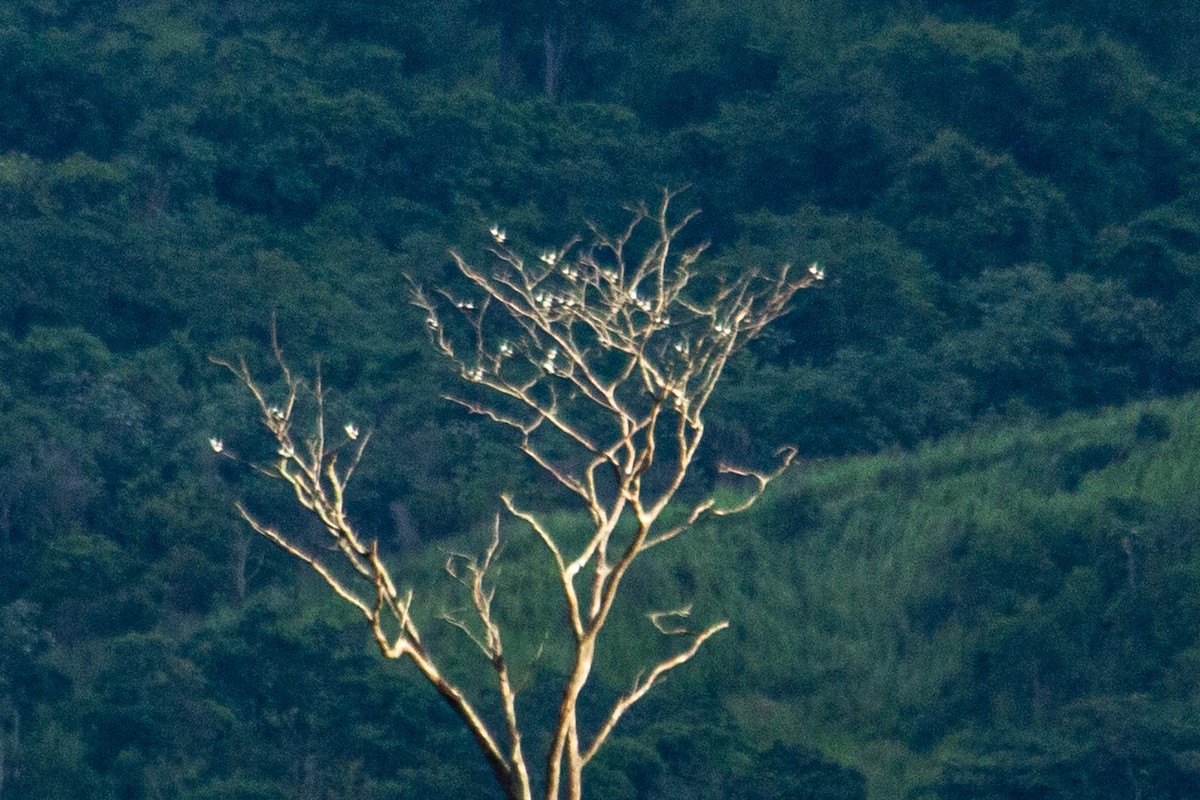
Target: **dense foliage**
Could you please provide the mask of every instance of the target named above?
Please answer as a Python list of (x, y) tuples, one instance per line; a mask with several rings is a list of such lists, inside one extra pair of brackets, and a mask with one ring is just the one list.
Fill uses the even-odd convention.
[(207, 437), (247, 438), (253, 413), (205, 356), (261, 353), (273, 313), (294, 360), (317, 355), (345, 413), (377, 431), (355, 500), (361, 517), (395, 553), (425, 563), (429, 544), (473, 529), (512, 481), (541, 490), (504, 440), (491, 440), (438, 396), (447, 376), (428, 355), (401, 276), (443, 280), (450, 244), (472, 251), (496, 221), (518, 242), (559, 242), (586, 224), (621, 220), (621, 205), (688, 182), (716, 267), (819, 259), (829, 280), (736, 366), (709, 433), (709, 453), (754, 462), (760, 443), (794, 442), (813, 460), (887, 452), (889, 456), (817, 462), (738, 536), (737, 564), (691, 549), (664, 579), (740, 615), (740, 635), (672, 680), (676, 688), (631, 720), (593, 779), (607, 797), (931, 797), (1190, 797), (1197, 792), (1197, 599), (1195, 400), (1164, 402), (1043, 426), (1039, 420), (1200, 390), (1200, 84), (1196, 77), (1200, 17), (1180, 3), (912, 2), (473, 0), (277, 0), (25, 0), (0, 5), (0, 692), (0, 798), (472, 797), (486, 775), (436, 700), (377, 663), (322, 595), (234, 521), (228, 499), (258, 491), (244, 474), (208, 458)]

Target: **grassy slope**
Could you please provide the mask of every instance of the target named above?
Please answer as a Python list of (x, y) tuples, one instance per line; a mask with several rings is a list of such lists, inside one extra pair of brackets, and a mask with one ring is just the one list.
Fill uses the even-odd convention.
[[(1076, 661), (1069, 680), (1114, 691), (1155, 690), (1170, 683), (1152, 675), (1143, 686), (1104, 680), (1102, 636), (1089, 636), (1087, 619), (1117, 612), (1121, 568), (1132, 562), (1144, 584), (1152, 580), (1158, 520), (1189, 520), (1200, 475), (1200, 397), (1131, 405), (1089, 416), (1071, 415), (1055, 421), (983, 430), (905, 453), (805, 465), (783, 480), (754, 515), (710, 526), (685, 543), (655, 572), (667, 582), (671, 575), (696, 575), (704, 607), (731, 615), (737, 630), (689, 668), (679, 680), (716, 688), (736, 677), (727, 704), (751, 736), (764, 745), (775, 739), (811, 745), (868, 775), (871, 799), (898, 797), (935, 777), (938, 764), (954, 754), (956, 732), (968, 726), (1026, 726), (1081, 695), (1047, 677), (1046, 696), (1031, 702), (1018, 668), (1008, 680), (1001, 674), (976, 693), (962, 684), (980, 679), (973, 662), (995, 648), (996, 633), (1030, 618), (1030, 608), (1052, 628), (1049, 641)], [(1096, 572), (1101, 588), (1073, 616), (1060, 608), (1073, 598), (1074, 585)], [(1113, 510), (1139, 506), (1145, 529), (1137, 530)], [(1167, 580), (1186, 581), (1190, 572), (1176, 570)], [(1178, 584), (1172, 596), (1188, 593)]]
[[(1200, 396), (1131, 405), (1094, 414), (983, 429), (908, 452), (803, 464), (779, 482), (752, 513), (707, 524), (642, 562), (629, 576), (623, 610), (610, 625), (597, 668), (605, 695), (627, 686), (642, 667), (677, 643), (662, 641), (645, 620), (644, 611), (695, 602), (695, 625), (726, 615), (734, 628), (710, 642), (695, 660), (679, 670), (621, 725), (632, 736), (662, 714), (673, 714), (695, 697), (720, 697), (748, 740), (765, 749), (774, 741), (812, 748), (867, 775), (870, 799), (899, 798), (936, 779), (941, 765), (964, 753), (966, 733), (1052, 724), (1058, 711), (1097, 694), (1146, 693), (1190, 701), (1186, 671), (1161, 662), (1133, 682), (1109, 675), (1126, 667), (1110, 646), (1121, 634), (1095, 630), (1096, 619), (1118, 630), (1129, 564), (1140, 587), (1174, 582), (1170, 594), (1152, 600), (1178, 606), (1200, 575), (1200, 547), (1184, 536), (1172, 568), (1160, 556), (1169, 525), (1195, 516), (1194, 488), (1200, 478)], [(565, 653), (553, 587), (537, 564), (543, 555), (526, 531), (510, 530), (499, 579), (519, 591), (499, 594), (499, 604), (514, 631), (505, 644), (519, 673), (541, 647), (538, 669), (562, 670)], [(439, 586), (421, 602), (431, 612), (459, 607), (436, 574), (444, 557), (432, 552), (409, 578), (418, 586)], [(1188, 627), (1168, 649), (1179, 663), (1188, 662), (1199, 633)], [(439, 650), (456, 651), (463, 642), (431, 622), (426, 628)], [(479, 672), (472, 656), (450, 666), (468, 681)], [(1041, 661), (1036, 691), (1029, 686), (1027, 649)], [(564, 512), (551, 522), (565, 530), (582, 520)], [(1120, 514), (1128, 507), (1140, 508), (1136, 525)], [(980, 672), (981, 658), (994, 664), (987, 674)], [(457, 545), (469, 551), (481, 538)]]

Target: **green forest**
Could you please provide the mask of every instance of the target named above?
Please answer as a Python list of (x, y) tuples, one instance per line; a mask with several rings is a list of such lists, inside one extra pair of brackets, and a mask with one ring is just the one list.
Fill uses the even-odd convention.
[[(211, 451), (208, 440), (256, 441), (253, 400), (210, 356), (269, 366), (272, 326), (293, 364), (319, 363), (337, 413), (374, 432), (350, 498), (355, 520), (435, 598), (452, 589), (440, 571), (446, 549), (473, 549), (512, 486), (549, 508), (556, 496), (508, 438), (442, 398), (460, 377), (433, 352), (405, 276), (432, 286), (454, 279), (450, 250), (482, 254), (498, 224), (518, 248), (556, 247), (576, 234), (622, 226), (630, 206), (680, 188), (677, 204), (701, 210), (685, 236), (710, 242), (702, 263), (715, 272), (819, 262), (826, 279), (734, 361), (713, 400), (696, 478), (719, 490), (718, 462), (759, 463), (783, 443), (801, 456), (751, 513), (701, 526), (631, 577), (633, 592), (663, 589), (733, 623), (627, 716), (588, 774), (595, 800), (1173, 800), (1200, 796), (1200, 55), (1200, 8), (1163, 1), (581, 0), (15, 0), (0, 5), (0, 763), (0, 800), (350, 800), (500, 797), (470, 739), (430, 687), (374, 652), (362, 627), (322, 584), (244, 525), (232, 503), (246, 497), (284, 522), (299, 518), (284, 496)], [(623, 621), (597, 677), (602, 692), (618, 693), (650, 644)], [(535, 572), (534, 548), (513, 540), (504, 556), (513, 575)], [(522, 702), (549, 711), (557, 698), (529, 689)]]

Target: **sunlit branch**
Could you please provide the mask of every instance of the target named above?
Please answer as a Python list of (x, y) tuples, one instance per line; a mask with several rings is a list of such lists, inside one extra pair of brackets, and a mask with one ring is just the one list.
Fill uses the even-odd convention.
[(705, 641), (718, 632), (729, 627), (728, 621), (721, 621), (710, 626), (695, 637), (687, 649), (664, 661), (655, 666), (648, 675), (636, 681), (631, 691), (621, 697), (614, 706), (605, 722), (595, 736), (592, 743), (582, 755), (582, 760), (586, 763), (592, 759), (612, 732), (622, 715), (643, 697), (669, 671), (685, 663), (695, 656)]
[[(507, 796), (515, 800), (531, 800), (531, 789), (518, 734), (515, 704), (505, 703), (510, 742), (507, 754), (501, 749), (485, 721), (460, 689), (444, 676), (422, 644), (420, 633), (411, 615), (412, 591), (401, 596), (387, 566), (380, 557), (377, 541), (364, 542), (350, 523), (345, 510), (345, 490), (363, 457), (370, 436), (348, 422), (344, 427), (345, 439), (331, 445), (327, 438), (324, 390), (318, 373), (310, 389), (289, 368), (273, 332), (272, 347), (286, 390), (286, 401), (275, 406), (244, 360), (234, 362), (213, 358), (214, 362), (230, 370), (248, 390), (257, 403), (262, 424), (275, 440), (277, 461), (271, 464), (244, 463), (256, 473), (287, 483), (300, 506), (312, 514), (332, 538), (351, 574), (370, 588), (370, 601), (338, 574), (331, 565), (309, 553), (296, 538), (262, 522), (239, 501), (235, 508), (252, 529), (313, 570), (336, 594), (362, 614), (381, 653), (389, 659), (408, 659), (453, 709), (473, 737)], [(512, 691), (507, 668), (501, 655), (499, 629), (490, 615), (490, 595), (483, 590), (483, 578), (498, 551), (498, 539), (477, 569), (472, 596), (475, 609), (485, 627), (486, 639), (480, 643), (504, 693)], [(312, 432), (299, 448), (292, 434), (298, 399), (306, 394), (313, 404)], [(219, 438), (209, 442), (220, 456), (241, 461)], [(339, 465), (339, 453), (351, 444), (349, 464)]]
[[(432, 348), (451, 364), (468, 387), (449, 399), (478, 417), (511, 431), (516, 447), (551, 484), (581, 504), (591, 524), (567, 536), (506, 492), (500, 498), (507, 515), (541, 542), (536, 552), (560, 586), (563, 617), (571, 633), (570, 658), (548, 740), (539, 792), (547, 800), (582, 800), (582, 770), (609, 738), (622, 716), (672, 670), (693, 658), (708, 639), (730, 625), (723, 620), (690, 634), (681, 623), (692, 607), (646, 614), (659, 633), (691, 637), (686, 647), (649, 668), (615, 703), (588, 744), (581, 741), (578, 707), (590, 677), (602, 633), (633, 565), (646, 551), (680, 536), (705, 518), (730, 515), (750, 508), (797, 457), (792, 447), (779, 451), (776, 466), (766, 471), (719, 465), (718, 472), (750, 483), (745, 495), (729, 505), (710, 497), (676, 508), (705, 432), (704, 413), (730, 359), (787, 310), (796, 292), (818, 284), (825, 275), (815, 264), (797, 278), (785, 267), (770, 275), (748, 266), (729, 277), (696, 281), (706, 244), (685, 242), (685, 229), (698, 212), (673, 213), (674, 192), (664, 192), (658, 205), (633, 207), (628, 225), (612, 236), (595, 229), (589, 243), (576, 238), (527, 260), (494, 225), (485, 265), (478, 266), (458, 252), (450, 253), (463, 285), (427, 291), (410, 280), (412, 304), (421, 310)], [(480, 748), (509, 800), (533, 800), (516, 689), (504, 650), (504, 635), (496, 611), (502, 534), (499, 516), (483, 554), (450, 553), (445, 569), (469, 595), (469, 604), (440, 618), (464, 634), (491, 668), (508, 741), (502, 747), (464, 692), (440, 671), (411, 614), (413, 593), (399, 590), (375, 540), (361, 538), (346, 515), (347, 487), (362, 460), (370, 435), (351, 423), (327, 426), (325, 394), (318, 369), (311, 387), (290, 371), (273, 330), (271, 344), (285, 392), (277, 406), (243, 361), (219, 361), (247, 387), (276, 446), (277, 462), (247, 465), (258, 473), (288, 484), (297, 502), (315, 517), (333, 541), (330, 563), (317, 559), (293, 537), (258, 521), (239, 503), (238, 511), (252, 528), (310, 568), (367, 619), (373, 638), (386, 658), (409, 660), (459, 716)], [(219, 456), (240, 459), (215, 436), (209, 443)], [(297, 417), (311, 409), (307, 436), (295, 432)]]

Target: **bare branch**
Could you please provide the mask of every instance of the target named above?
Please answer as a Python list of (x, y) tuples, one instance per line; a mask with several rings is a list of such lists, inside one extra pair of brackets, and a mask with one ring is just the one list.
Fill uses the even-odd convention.
[[(785, 312), (794, 294), (823, 278), (815, 268), (794, 279), (786, 266), (770, 277), (748, 268), (706, 292), (693, 290), (696, 265), (707, 244), (677, 248), (678, 239), (697, 212), (675, 215), (670, 210), (677, 193), (667, 191), (655, 208), (633, 207), (628, 226), (611, 236), (594, 229), (592, 242), (582, 246), (576, 239), (527, 261), (511, 248), (499, 227), (492, 228), (491, 267), (477, 267), (460, 253), (451, 254), (461, 274), (491, 304), (463, 310), (464, 300), (445, 291), (439, 297), (465, 314), (458, 332), (451, 335), (437, 299), (416, 288), (412, 302), (425, 312), (431, 341), (486, 398), (454, 398), (473, 413), (519, 432), (519, 447), (546, 476), (581, 500), (595, 527), (571, 554), (536, 514), (519, 508), (509, 493), (501, 497), (509, 513), (529, 526), (544, 546), (561, 585), (566, 614), (576, 642), (574, 664), (567, 679), (547, 761), (546, 798), (556, 798), (564, 775), (571, 800), (579, 798), (579, 772), (627, 707), (641, 697), (662, 674), (689, 659), (719, 625), (697, 636), (690, 649), (660, 664), (623, 699), (588, 752), (581, 754), (575, 705), (590, 673), (597, 638), (617, 597), (622, 579), (640, 554), (683, 533), (705, 516), (722, 516), (748, 509), (795, 457), (793, 449), (782, 452), (778, 467), (768, 473), (722, 466), (720, 472), (752, 480), (753, 488), (741, 502), (723, 507), (711, 497), (694, 504), (681, 523), (662, 531), (657, 524), (684, 484), (704, 434), (703, 412), (731, 356)], [(663, 632), (682, 633), (684, 628), (664, 622), (684, 612), (655, 612), (650, 619)], [(574, 460), (561, 460), (555, 433), (579, 449)], [(587, 598), (581, 598), (575, 577), (587, 573)], [(635, 242), (645, 244), (635, 257)], [(621, 522), (631, 517), (632, 531)]]
[(697, 653), (706, 640), (720, 631), (729, 627), (728, 621), (722, 621), (712, 625), (697, 635), (687, 649), (660, 663), (644, 678), (635, 681), (634, 687), (617, 701), (605, 722), (597, 733), (591, 744), (582, 755), (582, 760), (585, 764), (592, 759), (610, 735), (623, 714), (646, 694), (666, 673), (688, 661)]
[[(270, 465), (248, 464), (255, 472), (288, 484), (298, 503), (321, 523), (352, 577), (360, 581), (364, 591), (357, 590), (328, 564), (306, 551), (297, 540), (258, 520), (241, 502), (235, 506), (251, 528), (315, 571), (335, 593), (362, 613), (382, 654), (389, 659), (408, 658), (462, 720), (486, 758), (498, 782), (513, 800), (531, 800), (530, 784), (516, 729), (514, 695), (506, 700), (506, 714), (509, 718), (510, 746), (507, 756), (499, 746), (486, 723), (460, 689), (444, 676), (422, 644), (419, 631), (411, 615), (412, 591), (402, 596), (381, 557), (377, 540), (364, 541), (351, 525), (345, 510), (345, 490), (364, 455), (370, 437), (351, 423), (344, 425), (345, 440), (331, 444), (327, 436), (324, 389), (318, 372), (310, 388), (289, 368), (272, 330), (272, 349), (287, 392), (282, 404), (270, 403), (267, 390), (257, 381), (245, 361), (211, 360), (231, 371), (257, 401), (262, 424), (276, 442), (278, 460)], [(499, 629), (490, 615), (491, 592), (484, 589), (484, 578), (498, 551), (498, 537), (480, 562), (470, 561), (472, 601), (485, 626), (485, 639), (475, 639), (497, 671), (502, 692), (512, 692), (506, 668), (503, 663)], [(310, 433), (299, 447), (293, 430), (299, 397), (307, 396), (314, 409)], [(219, 455), (237, 460), (237, 456), (215, 437), (210, 444)], [(348, 444), (353, 444), (348, 466), (339, 465), (339, 454)], [(470, 635), (470, 628), (460, 625)]]
[(717, 467), (720, 473), (752, 478), (756, 483), (756, 487), (746, 499), (736, 505), (719, 508), (713, 498), (707, 498), (694, 506), (688, 515), (685, 522), (646, 540), (640, 549), (645, 550), (670, 540), (692, 527), (705, 516), (728, 516), (746, 511), (755, 504), (765, 491), (768, 485), (790, 467), (799, 452), (791, 446), (779, 449), (776, 455), (781, 456), (779, 465), (771, 473), (764, 473), (723, 465)]
[(509, 513), (529, 525), (552, 555), (563, 590), (567, 606), (568, 621), (577, 640), (583, 639), (584, 631), (579, 601), (573, 580), (573, 573), (566, 563), (557, 543), (554, 538), (535, 515), (518, 509), (514, 504), (510, 495), (506, 493), (501, 498)]
[[(632, 207), (628, 225), (611, 235), (593, 228), (590, 241), (572, 240), (527, 259), (514, 249), (500, 226), (493, 226), (485, 265), (478, 266), (457, 251), (450, 254), (463, 279), (461, 287), (426, 291), (411, 281), (411, 303), (422, 311), (432, 348), (452, 364), (466, 385), (452, 400), (470, 413), (515, 432), (519, 450), (555, 485), (580, 502), (592, 525), (568, 538), (505, 492), (500, 499), (509, 514), (532, 530), (561, 588), (562, 610), (573, 637), (570, 667), (563, 683), (540, 784), (546, 800), (582, 800), (582, 769), (608, 739), (622, 715), (672, 670), (693, 658), (706, 640), (729, 625), (721, 621), (693, 635), (681, 623), (692, 607), (646, 613), (661, 634), (691, 637), (686, 648), (656, 664), (619, 698), (588, 745), (582, 745), (577, 708), (592, 671), (599, 639), (628, 571), (642, 553), (679, 536), (704, 518), (729, 515), (749, 509), (796, 457), (794, 448), (781, 449), (777, 466), (766, 472), (720, 465), (719, 473), (751, 481), (748, 493), (728, 506), (709, 496), (678, 512), (682, 521), (665, 526), (695, 461), (705, 432), (704, 411), (732, 356), (787, 311), (796, 292), (819, 284), (825, 274), (814, 264), (798, 278), (785, 266), (770, 275), (749, 267), (717, 280), (696, 280), (707, 243), (687, 243), (684, 232), (698, 211), (675, 212), (676, 192), (664, 191), (657, 205)], [(276, 447), (277, 461), (247, 466), (284, 484), (332, 539), (330, 564), (315, 557), (296, 539), (260, 522), (238, 505), (249, 526), (318, 573), (336, 594), (363, 614), (384, 657), (409, 660), (463, 720), (510, 800), (533, 800), (515, 688), (505, 655), (502, 626), (494, 611), (502, 530), (497, 516), (489, 545), (478, 555), (450, 552), (445, 568), (470, 597), (470, 605), (440, 618), (466, 635), (492, 668), (508, 737), (503, 748), (460, 688), (441, 674), (411, 615), (413, 593), (399, 590), (375, 540), (361, 537), (346, 515), (347, 487), (362, 460), (370, 435), (351, 423), (327, 426), (325, 393), (318, 368), (310, 387), (288, 368), (272, 325), (271, 347), (284, 385), (280, 403), (256, 381), (245, 361), (216, 360), (246, 386)], [(209, 445), (221, 457), (239, 460), (235, 452), (214, 436)]]
[(677, 625), (668, 627), (664, 624), (663, 620), (670, 618), (684, 618), (689, 617), (692, 609), (692, 604), (673, 610), (648, 612), (647, 616), (653, 626), (661, 633), (665, 635), (671, 635), (686, 634), (687, 628)]
[(234, 505), (242, 518), (257, 532), (267, 538), (286, 552), (307, 564), (333, 589), (336, 594), (360, 610), (369, 621), (373, 617), (373, 612), (367, 603), (352, 591), (343, 585), (324, 564), (289, 541), (273, 528), (260, 523), (240, 502)]

